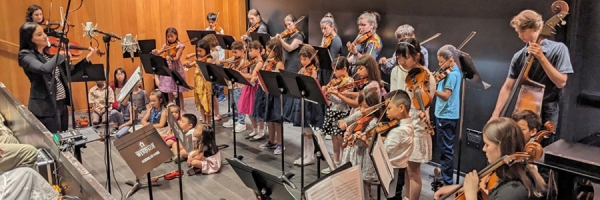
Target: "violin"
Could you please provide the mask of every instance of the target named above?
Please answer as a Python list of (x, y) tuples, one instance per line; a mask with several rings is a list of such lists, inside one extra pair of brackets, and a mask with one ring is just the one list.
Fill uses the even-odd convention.
[(259, 57), (258, 55), (257, 57), (256, 57), (251, 60), (247, 62), (242, 66), (238, 67), (239, 68), (235, 70), (242, 71), (243, 71), (248, 68), (257, 64), (258, 63), (257, 61)]
[(366, 140), (364, 142), (361, 138), (363, 137), (356, 137), (360, 140), (366, 145), (368, 149), (370, 146), (370, 141), (374, 134), (377, 134), (382, 135), (386, 133), (392, 129), (393, 128), (398, 126), (400, 121), (401, 120), (395, 119), (388, 122), (386, 122), (378, 123), (376, 126), (365, 133), (363, 134), (366, 136)]
[(349, 56), (352, 51), (352, 47), (356, 46), (363, 43), (371, 37), (373, 36), (373, 32), (371, 31), (368, 32), (364, 34), (359, 34), (356, 39), (352, 42), (348, 48), (349, 53), (347, 57), (349, 57)]
[[(160, 54), (163, 54), (163, 58), (164, 56), (166, 58), (167, 56), (172, 57), (176, 57), (177, 51), (176, 49), (178, 48), (179, 44), (178, 42), (174, 42), (176, 43), (166, 45), (161, 49), (159, 51)], [(197, 40), (197, 38), (195, 37), (190, 40), (183, 42), (180, 43), (184, 44), (182, 43), (193, 42)]]
[(277, 61), (274, 59), (270, 59), (272, 60), (267, 61), (265, 65), (265, 71), (271, 71), (276, 67)]
[(249, 28), (245, 34), (245, 35), (249, 35), (250, 33), (255, 31), (259, 28), (260, 24), (261, 23), (256, 23), (254, 24)]
[[(508, 113), (508, 109), (515, 96), (517, 97), (513, 112), (520, 110), (531, 110), (539, 115), (541, 112), (545, 85), (530, 79), (529, 74), (533, 63), (536, 58), (531, 53), (527, 57), (527, 61), (522, 68), (507, 100), (500, 113), (500, 116), (506, 116)], [(551, 5), (552, 11), (557, 14), (545, 22), (536, 40), (536, 44), (541, 44), (542, 40), (551, 36), (556, 30), (554, 27), (560, 23), (564, 26), (567, 22), (563, 20), (566, 16), (568, 14), (569, 8), (567, 3), (563, 1), (556, 1)]]
[(323, 37), (321, 45), (321, 47), (326, 48), (328, 48), (331, 44), (332, 41), (335, 36), (333, 33), (328, 36), (324, 37)]
[(220, 34), (223, 30), (217, 23), (220, 13), (219, 11), (217, 14), (217, 16), (215, 20), (215, 25), (212, 30), (213, 30)]
[(354, 88), (368, 84), (371, 81), (367, 80), (369, 79), (363, 78), (344, 85), (340, 86), (336, 88), (333, 88), (338, 90), (338, 92), (342, 92), (348, 89)]
[(171, 180), (179, 177), (184, 175), (185, 174), (181, 171), (174, 170), (174, 171), (157, 176), (152, 178), (151, 181), (151, 182), (156, 183), (160, 178), (164, 178), (166, 180)]
[(280, 35), (281, 38), (285, 38), (291, 36), (296, 33), (298, 32), (297, 28), (294, 27), (293, 29), (287, 29), (283, 32)]
[[(453, 70), (450, 65), (445, 65), (451, 60), (449, 59), (440, 65), (441, 67), (432, 73), (437, 83), (444, 79), (447, 75), (453, 71)], [(457, 50), (459, 53), (461, 49), (473, 38), (476, 33), (475, 31), (472, 31), (462, 43), (458, 46)]]
[(354, 127), (351, 129), (353, 133), (349, 135), (349, 137), (344, 139), (342, 144), (342, 148), (344, 148), (348, 146), (354, 146), (354, 145), (356, 142), (357, 138), (355, 134), (352, 134), (355, 132), (359, 132), (365, 131), (366, 127), (373, 118), (373, 116), (369, 114), (370, 115), (366, 115), (358, 120), (357, 122), (356, 120)]
[[(78, 42), (74, 41), (69, 41), (68, 48), (69, 46), (69, 53), (74, 56), (78, 56), (82, 54), (82, 51), (89, 50), (89, 48), (87, 47), (81, 46)], [(48, 42), (50, 46), (44, 49), (45, 53), (51, 55), (56, 55), (58, 52), (59, 48), (59, 42), (57, 38), (53, 37), (48, 37)], [(102, 56), (106, 53), (99, 50), (96, 51), (97, 55)], [(60, 48), (63, 49), (64, 51), (64, 48)]]
[[(405, 82), (410, 92), (413, 92), (412, 99), (412, 104), (416, 109), (420, 110), (423, 114), (427, 113), (426, 109), (430, 106), (433, 98), (430, 94), (429, 84), (429, 73), (421, 67), (417, 67), (410, 70), (405, 80)], [(427, 130), (431, 135), (434, 135), (434, 132), (429, 120), (426, 120)], [(424, 116), (421, 116), (422, 120), (423, 120)]]
[[(526, 164), (532, 160), (529, 160), (530, 156), (528, 153), (522, 152), (518, 152), (513, 154), (509, 155), (502, 156), (501, 158), (496, 161), (492, 163), (482, 170), (478, 172), (478, 176), (482, 181), (482, 178), (489, 176), (488, 182), (488, 186), (486, 188), (492, 189), (496, 184), (498, 177), (494, 175), (495, 170), (504, 165), (511, 166), (517, 163)], [(463, 188), (462, 184), (450, 192), (440, 197), (439, 200), (445, 199), (457, 193), (458, 194), (455, 200), (467, 200), (463, 192), (457, 192)], [(479, 198), (477, 199), (481, 199), (488, 200), (487, 192), (482, 191), (483, 188), (480, 188), (480, 192), (478, 194)], [(489, 184), (493, 182), (493, 184)]]

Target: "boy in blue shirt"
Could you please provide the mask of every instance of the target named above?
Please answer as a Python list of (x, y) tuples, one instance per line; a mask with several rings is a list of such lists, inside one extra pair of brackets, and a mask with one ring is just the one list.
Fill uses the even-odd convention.
[(459, 53), (453, 45), (445, 45), (439, 49), (437, 55), (440, 67), (450, 67), (452, 70), (445, 78), (439, 81), (435, 94), (437, 98), (435, 107), (437, 142), (440, 150), (440, 159), (442, 179), (445, 185), (453, 185), (453, 150), (454, 138), (456, 134), (456, 128), (460, 113), (460, 101), (459, 97), (460, 93), (460, 87), (462, 79), (462, 75), (456, 63), (454, 57)]

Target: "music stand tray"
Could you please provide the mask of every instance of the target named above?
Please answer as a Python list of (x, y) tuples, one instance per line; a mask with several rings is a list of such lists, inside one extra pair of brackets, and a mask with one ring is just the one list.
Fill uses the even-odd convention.
[(333, 70), (333, 60), (330, 53), (329, 49), (327, 48), (316, 46), (313, 45), (312, 47), (316, 50), (317, 50), (317, 54), (316, 58), (318, 59), (319, 63), (319, 68), (323, 70)]
[(86, 67), (82, 67), (82, 68), (71, 75), (71, 82), (78, 82), (97, 81), (105, 81), (106, 79), (104, 72), (104, 68), (103, 64), (90, 64), (92, 65)]
[[(190, 40), (192, 45), (196, 45), (197, 42), (206, 36), (212, 34), (217, 35), (215, 31), (211, 30), (186, 30), (189, 40)], [(198, 40), (192, 41), (195, 38)]]
[[(284, 184), (282, 180), (278, 177), (265, 172), (254, 168), (236, 159), (230, 159), (226, 158), (227, 161), (232, 167), (238, 176), (247, 187), (253, 190), (256, 194), (260, 194), (263, 196), (263, 199), (275, 199), (290, 200), (295, 199), (293, 195), (289, 192), (287, 188)], [(266, 194), (261, 194), (264, 190)]]
[(198, 66), (200, 69), (205, 80), (219, 85), (227, 86), (227, 76), (224, 71), (223, 68), (213, 64), (199, 61), (197, 61)]
[(167, 71), (168, 67), (167, 61), (164, 58), (150, 54), (141, 54), (140, 57), (144, 71), (149, 74), (167, 76), (171, 76), (169, 72)]
[[(398, 178), (399, 168), (393, 168), (389, 163), (389, 158), (387, 152), (383, 146), (383, 141), (379, 139), (379, 134), (374, 134), (374, 135), (369, 148), (369, 155), (372, 161), (379, 180), (379, 186), (384, 193), (386, 198), (393, 198), (396, 194), (396, 189)], [(384, 184), (390, 184), (386, 186)]]
[(140, 48), (139, 54), (150, 54), (152, 51), (153, 50), (157, 48), (156, 41), (155, 39), (148, 39), (146, 40), (138, 40), (138, 44)]
[[(275, 95), (288, 95), (289, 93), (289, 89), (285, 82), (280, 74), (281, 73), (267, 71), (263, 70), (259, 70), (258, 77), (259, 75), (259, 81), (262, 88), (266, 94)], [(282, 90), (279, 89), (282, 88)]]
[(228, 80), (235, 83), (239, 83), (245, 85), (252, 86), (252, 85), (248, 80), (244, 78), (240, 72), (233, 69), (228, 68), (224, 68), (224, 72), (226, 76), (227, 80)]
[(235, 42), (235, 38), (233, 36), (227, 35), (216, 34), (216, 37), (218, 41), (220, 46), (224, 49), (230, 50), (231, 48), (232, 43)]
[(263, 33), (259, 33), (253, 32), (254, 33), (250, 33), (250, 36), (254, 42), (256, 40), (260, 42), (263, 47), (266, 47), (266, 44), (271, 38), (272, 37), (268, 34)]

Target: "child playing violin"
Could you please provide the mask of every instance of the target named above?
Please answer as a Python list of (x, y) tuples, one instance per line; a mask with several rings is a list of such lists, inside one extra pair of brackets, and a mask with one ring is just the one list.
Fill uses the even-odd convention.
[[(489, 191), (483, 190), (480, 185), (480, 178), (475, 170), (465, 176), (464, 185), (463, 190), (465, 199), (477, 199), (478, 192), (483, 192), (488, 193), (488, 199), (493, 200), (503, 199), (520, 200), (524, 200), (542, 196), (545, 191), (546, 184), (542, 178), (536, 170), (525, 163), (517, 162), (511, 166), (503, 165), (496, 169), (493, 173), (498, 176), (498, 181)], [(505, 155), (510, 155), (519, 152), (525, 152), (525, 141), (521, 131), (517, 123), (510, 118), (500, 117), (489, 122), (483, 129), (483, 138), (484, 144), (483, 151), (486, 152), (487, 161), (493, 163)], [(460, 186), (456, 185), (449, 185), (441, 188), (433, 195), (436, 200)]]
[[(194, 85), (195, 83), (194, 92), (194, 100), (196, 106), (201, 114), (203, 124), (210, 124), (212, 119), (211, 114), (212, 114), (211, 103), (212, 100), (211, 95), (212, 84), (204, 79), (200, 70), (197, 66), (195, 71)], [(213, 59), (211, 55), (209, 55), (210, 49), (208, 42), (204, 40), (199, 40), (196, 44), (196, 60), (203, 62), (212, 63)], [(193, 67), (198, 65), (196, 61), (192, 62), (187, 62), (182, 65), (188, 68)]]
[[(178, 32), (175, 28), (171, 27), (166, 30), (166, 36), (167, 42), (163, 44), (162, 49), (158, 50), (156, 49), (152, 50), (152, 54), (157, 55), (164, 55), (165, 59), (166, 59), (170, 69), (175, 70), (179, 73), (185, 81), (185, 74), (180, 59), (185, 48), (185, 45), (179, 41), (178, 36)], [(158, 86), (161, 92), (168, 93), (169, 102), (173, 102), (176, 97), (187, 91), (187, 89), (183, 87), (177, 85), (170, 76), (158, 76)], [(180, 104), (182, 106), (182, 110), (184, 110), (183, 105), (183, 98), (179, 98)], [(179, 93), (177, 93), (177, 87), (179, 87)]]
[[(232, 100), (235, 104), (231, 104), (233, 112), (237, 113), (236, 119), (232, 119), (224, 123), (223, 122), (223, 127), (232, 128), (237, 132), (241, 132), (246, 130), (245, 115), (238, 112), (237, 106), (232, 106), (236, 104), (239, 106), (243, 85), (241, 84), (237, 83), (234, 85), (232, 85), (233, 91), (233, 98)], [(240, 41), (236, 41), (232, 43), (231, 48), (234, 60), (229, 63), (228, 68), (238, 71), (241, 73), (248, 72), (248, 67), (253, 63), (249, 63), (249, 61), (244, 61), (243, 56), (244, 58), (244, 44)], [(234, 128), (234, 120), (238, 123)], [(221, 61), (217, 61), (217, 64), (220, 64)]]
[[(429, 108), (424, 109), (425, 113), (420, 111), (414, 101), (410, 101), (413, 105), (408, 109), (414, 128), (414, 149), (409, 159), (407, 171), (407, 178), (405, 186), (408, 199), (420, 199), (421, 188), (422, 184), (420, 168), (421, 164), (429, 162), (432, 157), (432, 142), (430, 130), (426, 122), (429, 118)], [(404, 38), (398, 44), (396, 50), (396, 59), (399, 66), (394, 68), (390, 76), (390, 89), (394, 90), (398, 89), (408, 91), (416, 88), (409, 88), (409, 84), (406, 81), (407, 77), (411, 76), (415, 70), (424, 70), (420, 73), (427, 73), (428, 77), (423, 85), (428, 88), (422, 88), (425, 92), (420, 94), (422, 99), (431, 99), (435, 92), (435, 80), (425, 65), (424, 56), (421, 51), (420, 43), (415, 38)], [(416, 94), (411, 92), (409, 97), (413, 98)]]
[[(360, 92), (357, 101), (360, 106), (358, 110), (363, 114), (359, 117), (350, 117), (338, 122), (341, 129), (346, 131), (344, 134), (344, 142), (348, 141), (352, 135), (360, 135), (374, 127), (377, 121), (377, 119), (381, 117), (382, 113), (380, 109), (375, 110), (371, 115), (367, 115), (370, 108), (379, 104), (381, 99), (377, 90), (379, 88), (370, 88)], [(371, 159), (369, 155), (368, 145), (361, 142), (358, 142), (351, 146), (346, 146), (343, 152), (341, 163), (344, 164), (348, 162), (352, 163), (353, 166), (360, 166), (361, 172), (361, 177), (364, 182), (366, 199), (369, 199), (370, 185), (371, 182), (377, 179), (377, 176)], [(346, 128), (347, 124), (352, 124), (357, 124)]]
[[(336, 78), (331, 81), (326, 86), (322, 86), (322, 90), (326, 95), (331, 105), (326, 110), (324, 122), (322, 129), (327, 135), (332, 135), (333, 151), (334, 152), (333, 159), (336, 164), (339, 165), (342, 151), (343, 130), (334, 125), (337, 121), (348, 117), (350, 109), (350, 106), (334, 95), (330, 95), (332, 90), (338, 89), (337, 87), (353, 82), (353, 78), (348, 76), (348, 67), (350, 66), (346, 58), (341, 56), (334, 61), (333, 66), (334, 71), (333, 72)], [(330, 172), (329, 168), (323, 169), (322, 173), (326, 174)], [(353, 89), (348, 89), (344, 91), (349, 93)]]
[(264, 63), (261, 56), (261, 51), (263, 48), (259, 41), (253, 41), (248, 44), (248, 54), (251, 62), (248, 68), (250, 73), (242, 72), (242, 74), (248, 81), (255, 85), (244, 85), (242, 91), (238, 107), (240, 115), (247, 115), (250, 119), (252, 123), (253, 131), (246, 138), (251, 140), (257, 140), (264, 139), (265, 134), (264, 131), (264, 121), (262, 121), (262, 118), (257, 118), (252, 116), (253, 108), (255, 104), (255, 99), (257, 92), (259, 88), (258, 81), (258, 72), (262, 67)]
[[(302, 132), (306, 139), (304, 143), (304, 159), (302, 164), (302, 157), (294, 161), (294, 165), (309, 165), (315, 162), (314, 150), (315, 150), (313, 138), (313, 133), (312, 128), (321, 127), (323, 123), (323, 116), (321, 108), (319, 105), (311, 103), (305, 103), (303, 108), (299, 105), (301, 105), (300, 99), (288, 99), (289, 103), (289, 110), (284, 111), (284, 117), (287, 121), (292, 122), (294, 127), (300, 127), (302, 118), (301, 115), (301, 109), (305, 109), (304, 120), (305, 128)], [(303, 45), (299, 52), (299, 57), (302, 68), (297, 73), (314, 78), (316, 80), (317, 76), (317, 72), (319, 65), (318, 61), (315, 57), (317, 53), (313, 47), (309, 45)]]
[(384, 145), (387, 151), (392, 167), (399, 168), (397, 180), (396, 193), (394, 197), (388, 199), (395, 199), (402, 200), (402, 189), (405, 183), (405, 171), (408, 166), (409, 160), (413, 151), (413, 133), (414, 129), (413, 124), (413, 120), (408, 112), (411, 108), (411, 101), (408, 93), (402, 90), (394, 90), (387, 94), (385, 102), (386, 106), (386, 114), (390, 121), (389, 123), (395, 123), (395, 121), (399, 121), (396, 126), (392, 128), (386, 133), (381, 133), (381, 135), (384, 139)]
[[(268, 94), (264, 92), (263, 86), (258, 89), (255, 98), (253, 112), (252, 116), (256, 118), (263, 119), (268, 125), (269, 141), (259, 146), (262, 149), (274, 149), (274, 155), (280, 155), (284, 150), (282, 146), (283, 138), (281, 131), (282, 122), (280, 99), (279, 95)], [(274, 72), (278, 72), (284, 70), (284, 66), (283, 62), (284, 58), (282, 45), (280, 40), (269, 40), (266, 45), (266, 50), (267, 60), (262, 70)]]
[[(381, 80), (380, 72), (377, 64), (375, 60), (372, 56), (361, 56), (356, 62), (357, 69), (355, 75), (358, 75), (359, 79), (353, 81), (355, 82), (344, 84), (346, 85), (351, 84), (354, 86), (349, 88), (358, 88), (362, 87), (362, 91), (371, 88), (376, 88), (376, 91), (380, 97), (380, 98), (384, 96), (386, 92), (383, 88), (383, 84)], [(348, 104), (351, 108), (356, 108), (360, 105), (356, 99), (360, 92), (350, 92), (335, 90), (331, 90), (330, 93), (341, 99), (344, 103)], [(350, 114), (354, 113), (353, 109)], [(362, 83), (364, 84), (357, 84)], [(354, 77), (354, 75), (351, 76)]]

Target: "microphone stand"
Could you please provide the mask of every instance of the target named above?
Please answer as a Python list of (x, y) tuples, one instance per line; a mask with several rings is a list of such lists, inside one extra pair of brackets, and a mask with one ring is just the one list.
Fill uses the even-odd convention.
[[(111, 123), (106, 123), (105, 128), (105, 139), (104, 137), (105, 149), (107, 182), (107, 190), (111, 193), (110, 168), (110, 164), (111, 158), (110, 160), (111, 152), (110, 143), (109, 124)], [(115, 37), (115, 35), (113, 34), (105, 34), (105, 36), (103, 36), (103, 42), (105, 43), (106, 51), (106, 82), (108, 83), (109, 82), (110, 64), (110, 46), (111, 38), (119, 39), (120, 41), (120, 37)], [(109, 87), (106, 87), (105, 106), (105, 110), (108, 110), (109, 106), (112, 102), (109, 105), (109, 96), (108, 98), (109, 91)], [(109, 117), (109, 112), (106, 112), (106, 118), (108, 121)], [(104, 32), (96, 31), (102, 33)]]
[[(56, 34), (59, 38), (59, 44), (57, 52), (60, 52), (64, 43), (65, 53), (66, 51), (65, 58), (65, 72), (64, 72), (67, 76), (67, 85), (63, 84), (64, 90), (70, 95), (68, 96), (71, 106), (71, 112), (72, 126), (75, 130), (75, 125), (74, 104), (72, 96), (71, 83), (71, 73), (70, 75), (71, 70), (70, 61), (69, 50), (68, 46), (69, 42), (65, 35), (66, 26), (63, 26), (62, 32)], [(56, 68), (52, 72), (51, 82), (54, 87), (56, 84), (56, 69), (58, 66), (58, 60), (57, 58), (54, 67)], [(71, 3), (71, 0), (68, 0), (67, 9), (64, 19), (63, 23), (66, 24), (69, 11)], [(57, 108), (57, 103), (56, 99), (57, 93), (57, 89), (55, 86), (50, 94), (54, 93), (54, 107)], [(58, 121), (60, 119), (60, 113), (61, 112), (57, 111), (56, 116)], [(57, 125), (60, 127), (58, 131), (62, 131), (61, 125), (63, 122)], [(60, 73), (59, 76), (63, 76)]]

